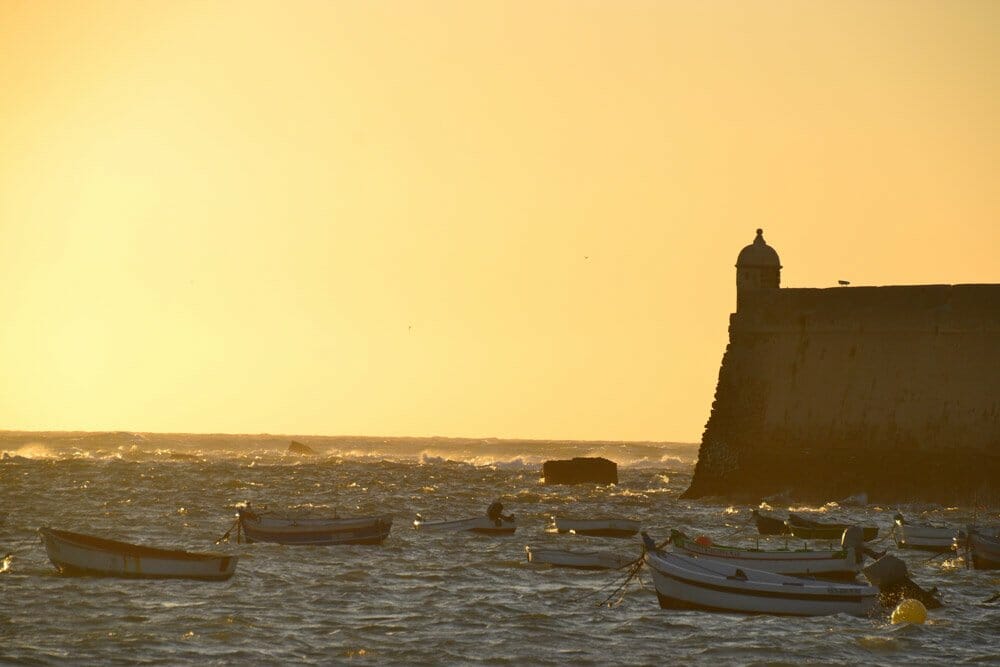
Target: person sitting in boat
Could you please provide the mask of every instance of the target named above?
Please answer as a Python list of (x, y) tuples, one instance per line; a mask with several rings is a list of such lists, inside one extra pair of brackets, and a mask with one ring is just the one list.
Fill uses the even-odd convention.
[(487, 516), (497, 527), (501, 527), (504, 520), (509, 521), (513, 521), (513, 515), (503, 515), (503, 506), (500, 500), (496, 500), (487, 508)]

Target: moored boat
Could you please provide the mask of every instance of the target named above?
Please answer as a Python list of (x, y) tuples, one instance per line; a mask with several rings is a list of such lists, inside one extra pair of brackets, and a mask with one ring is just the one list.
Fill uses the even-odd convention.
[(954, 539), (958, 532), (958, 528), (928, 524), (918, 524), (907, 522), (901, 514), (897, 514), (894, 518), (893, 536), (898, 547), (902, 549), (912, 549), (936, 552), (945, 552), (952, 550)]
[(627, 537), (634, 536), (640, 529), (640, 522), (632, 519), (606, 518), (584, 519), (575, 519), (554, 517), (554, 523), (558, 533), (573, 533), (579, 535), (605, 537)]
[(967, 558), (971, 558), (972, 566), (976, 569), (1000, 569), (1000, 535), (990, 535), (985, 531), (971, 527), (958, 533), (954, 540), (954, 546), (960, 553), (964, 549)]
[(486, 516), (482, 516), (456, 520), (442, 521), (425, 521), (419, 513), (413, 523), (414, 528), (423, 531), (435, 531), (452, 532), (465, 531), (490, 535), (509, 535), (514, 533), (516, 529), (516, 521), (512, 516), (494, 520)]
[(853, 546), (836, 550), (765, 550), (701, 544), (688, 538), (683, 532), (675, 530), (671, 532), (671, 543), (675, 552), (681, 555), (717, 560), (735, 567), (753, 569), (792, 576), (810, 576), (841, 579), (853, 579), (861, 569), (862, 559), (860, 552)]
[(736, 566), (709, 558), (698, 558), (660, 551), (650, 550), (645, 553), (645, 562), (649, 566), (661, 608), (806, 616), (817, 616), (841, 613), (865, 615), (877, 606), (878, 589), (866, 585), (828, 582), (798, 578)]
[[(796, 514), (790, 513), (786, 524), (793, 536), (803, 539), (830, 540), (836, 540), (841, 538), (844, 531), (851, 525), (842, 523), (818, 521)], [(863, 533), (863, 540), (867, 542), (875, 539), (878, 534), (878, 526), (861, 526)]]
[(193, 553), (181, 550), (171, 550), (135, 544), (46, 527), (42, 527), (38, 531), (49, 558), (61, 573), (69, 574), (158, 579), (176, 578), (219, 581), (228, 579), (234, 574), (238, 557), (216, 553)]
[(789, 535), (790, 531), (784, 520), (779, 518), (761, 514), (758, 509), (754, 508), (752, 514), (759, 534), (767, 536), (772, 535)]
[(636, 560), (635, 554), (627, 556), (608, 551), (585, 551), (549, 548), (527, 545), (525, 549), (528, 562), (535, 564), (545, 564), (560, 567), (594, 570), (611, 569), (618, 569), (630, 564)]
[(238, 521), (241, 532), (249, 542), (265, 542), (289, 545), (312, 545), (323, 546), (345, 544), (381, 544), (389, 534), (393, 520), (391, 516), (349, 517), (318, 517), (292, 516), (254, 511), (248, 507), (238, 509)]

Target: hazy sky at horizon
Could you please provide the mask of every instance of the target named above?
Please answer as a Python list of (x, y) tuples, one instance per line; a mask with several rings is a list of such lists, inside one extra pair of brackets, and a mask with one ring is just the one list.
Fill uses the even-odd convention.
[(0, 12), (0, 428), (460, 436), (697, 441), (709, 414), (735, 296), (735, 257), (759, 226), (782, 257), (784, 286), (1000, 282), (1000, 3), (987, 1), (687, 2), (25, 2), (6, 0)]

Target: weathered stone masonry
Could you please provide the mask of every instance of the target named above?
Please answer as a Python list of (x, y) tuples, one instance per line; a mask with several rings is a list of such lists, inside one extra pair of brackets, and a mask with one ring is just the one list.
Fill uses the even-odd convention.
[[(730, 322), (730, 341), (722, 361), (715, 399), (701, 444), (699, 459), (687, 497), (720, 496), (755, 498), (786, 492), (803, 499), (830, 500), (865, 491), (872, 501), (996, 502), (1000, 495), (1000, 285), (953, 285), (779, 289), (777, 283), (778, 258), (761, 254), (762, 234), (741, 254), (738, 269), (738, 307)], [(754, 262), (767, 266), (769, 280), (753, 280)]]

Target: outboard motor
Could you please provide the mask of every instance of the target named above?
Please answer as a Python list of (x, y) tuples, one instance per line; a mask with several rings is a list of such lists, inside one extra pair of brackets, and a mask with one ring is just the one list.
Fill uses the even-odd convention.
[(863, 568), (863, 574), (872, 584), (880, 588), (902, 584), (908, 577), (908, 572), (905, 562), (894, 556), (890, 555), (886, 555), (875, 562)]
[(859, 564), (862, 562), (865, 550), (863, 536), (863, 529), (858, 526), (851, 526), (846, 529), (842, 535), (841, 548), (845, 550), (853, 549), (855, 562)]
[(881, 602), (886, 606), (893, 606), (899, 603), (902, 599), (909, 598), (917, 599), (929, 609), (939, 608), (943, 603), (936, 597), (937, 591), (936, 587), (929, 590), (924, 590), (909, 578), (906, 564), (900, 559), (891, 555), (884, 555), (875, 562), (865, 567), (862, 571), (871, 584), (879, 588)]

